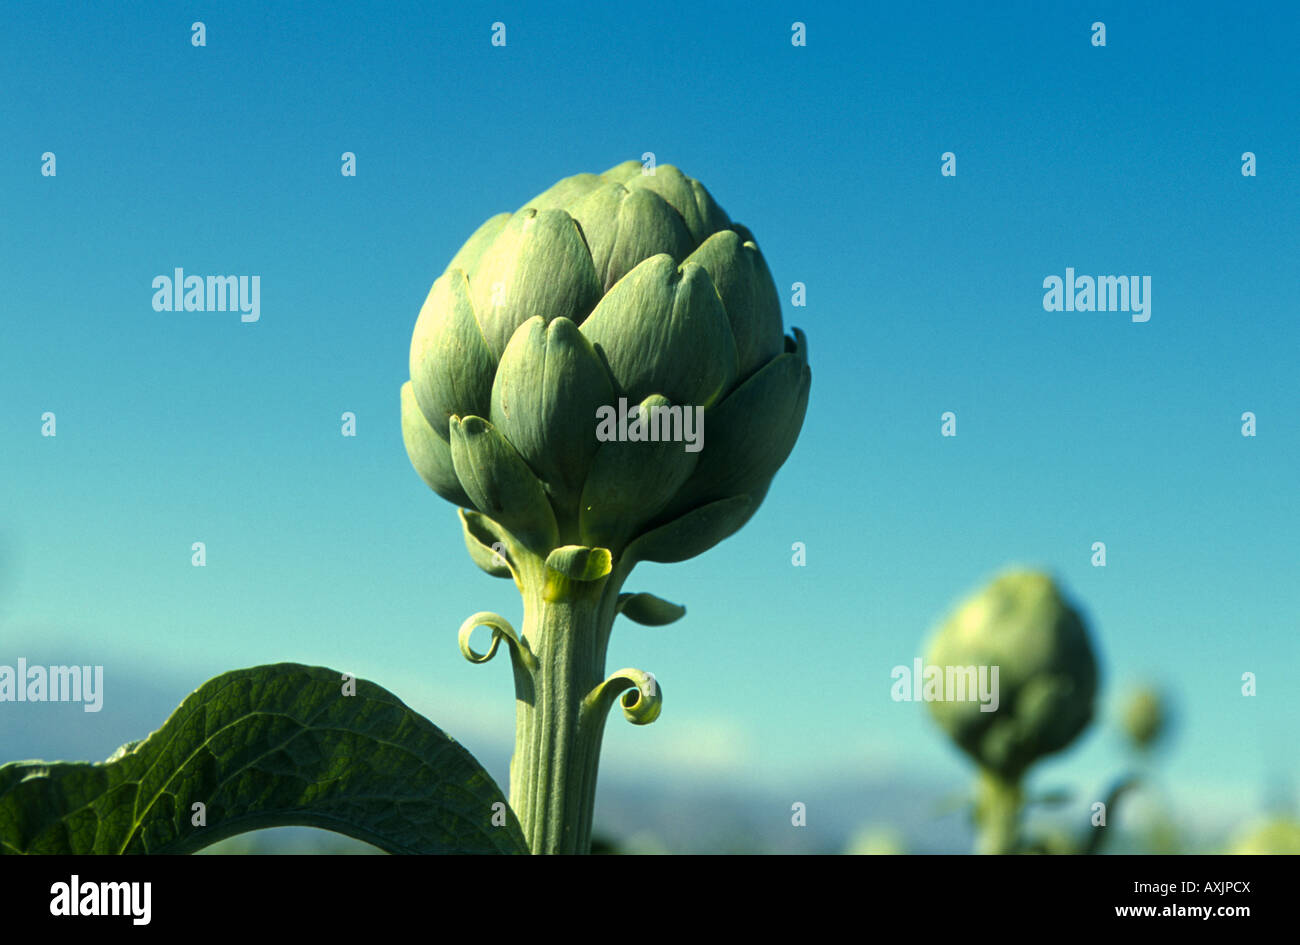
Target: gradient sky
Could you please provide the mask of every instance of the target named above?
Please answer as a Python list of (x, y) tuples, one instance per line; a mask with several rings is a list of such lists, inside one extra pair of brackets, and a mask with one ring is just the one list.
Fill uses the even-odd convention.
[[(1098, 726), (1038, 777), (1095, 791), (1124, 765), (1114, 702), (1138, 679), (1166, 685), (1180, 712), (1164, 775), (1183, 811), (1256, 809), (1275, 782), (1296, 798), (1300, 603), (1300, 376), (1295, 284), (1300, 243), (1298, 7), (1279, 4), (1028, 4), (884, 6), (750, 3), (693, 5), (689, 16), (646, 4), (362, 5), (12, 5), (0, 43), (0, 663), (65, 659), (106, 665), (106, 719), (145, 696), (113, 680), (150, 680), (174, 699), (221, 670), (288, 659), (350, 670), (387, 686), (478, 752), (509, 748), (514, 728), (507, 666), (469, 666), (455, 647), (459, 622), (481, 608), (520, 618), (517, 592), (469, 563), (452, 507), (423, 486), (402, 449), (398, 404), (412, 325), (431, 283), (475, 226), (568, 175), (654, 154), (703, 181), (728, 213), (754, 230), (785, 299), (785, 319), (808, 332), (814, 383), (804, 433), (757, 516), (739, 535), (688, 564), (640, 566), (627, 585), (687, 604), (687, 618), (667, 628), (617, 627), (609, 663), (654, 671), (667, 693), (661, 721), (643, 729), (610, 720), (604, 769), (642, 778), (725, 780), (799, 794), (818, 778), (856, 777), (964, 783), (970, 770), (934, 729), (923, 706), (890, 701), (890, 668), (911, 662), (948, 608), (1012, 562), (1049, 568), (1089, 617), (1105, 679)], [(262, 320), (245, 326), (236, 314), (153, 312), (151, 279), (178, 266), (190, 273), (260, 275)], [(1152, 320), (1136, 325), (1123, 313), (1044, 312), (1042, 280), (1069, 267), (1081, 273), (1152, 276)], [(0, 704), (0, 760), (33, 717)], [(958, 437), (940, 438), (940, 413), (958, 414)], [(807, 22), (808, 47), (791, 47), (791, 21)], [(191, 21), (207, 23), (207, 48), (190, 46)], [(340, 436), (341, 412), (356, 412), (359, 436)], [(789, 307), (792, 282), (807, 284), (807, 308)], [(58, 438), (40, 436), (42, 412), (58, 415)], [(207, 568), (189, 565), (194, 540), (207, 542)], [(1244, 671), (1259, 674), (1258, 697), (1239, 694)], [(1089, 565), (1095, 540), (1108, 543), (1108, 567)], [(957, 178), (939, 175), (942, 152), (957, 153)], [(340, 176), (341, 152), (356, 152), (358, 176)], [(1107, 47), (1089, 44), (1094, 19), (1107, 23)], [(42, 152), (57, 154), (57, 178), (40, 176)], [(1242, 151), (1257, 154), (1258, 177), (1241, 176)], [(1258, 437), (1239, 435), (1246, 410), (1258, 415)], [(507, 47), (488, 43), (496, 19), (507, 23)], [(790, 566), (794, 541), (807, 543), (807, 567)], [(105, 757), (129, 732), (87, 752)]]

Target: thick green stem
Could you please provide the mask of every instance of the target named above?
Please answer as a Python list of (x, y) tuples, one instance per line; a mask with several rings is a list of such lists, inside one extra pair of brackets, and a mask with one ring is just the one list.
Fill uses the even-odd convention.
[(535, 560), (520, 563), (519, 580), (524, 601), (523, 641), (537, 661), (531, 673), (516, 665), (516, 745), (511, 764), (510, 801), (533, 853), (589, 853), (598, 764), (606, 712), (584, 711), (583, 700), (604, 681), (605, 653), (615, 613), (619, 575), (591, 582), (570, 581)]
[(1023, 794), (1019, 780), (1005, 778), (982, 768), (978, 776), (975, 805), (975, 818), (977, 829), (976, 853), (1000, 855), (1017, 853), (1020, 847), (1020, 816), (1023, 803)]

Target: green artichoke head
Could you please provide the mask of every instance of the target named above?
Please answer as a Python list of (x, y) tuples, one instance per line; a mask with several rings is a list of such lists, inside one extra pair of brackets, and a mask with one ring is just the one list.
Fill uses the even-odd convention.
[(928, 703), (937, 722), (954, 741), (984, 769), (1006, 781), (1017, 782), (1034, 761), (1071, 743), (1091, 721), (1098, 682), (1098, 670), (1085, 624), (1080, 616), (1062, 597), (1051, 578), (1035, 571), (1008, 571), (959, 606), (937, 630), (925, 661), (932, 666), (998, 666), (998, 708), (986, 713), (978, 701), (932, 701)]
[(1167, 711), (1165, 701), (1157, 690), (1149, 687), (1142, 687), (1132, 693), (1124, 707), (1122, 720), (1123, 728), (1134, 745), (1141, 750), (1146, 750), (1155, 744), (1164, 732), (1167, 722)]
[[(578, 546), (641, 560), (678, 561), (698, 554), (740, 528), (755, 511), (798, 436), (806, 409), (811, 377), (803, 333), (784, 336), (778, 293), (751, 232), (729, 219), (702, 184), (666, 164), (647, 174), (631, 160), (600, 174), (581, 174), (561, 180), (517, 211), (493, 216), (476, 230), (433, 284), (415, 325), (410, 352), (410, 381), (401, 389), (403, 435), (413, 466), (436, 493), (461, 507), (471, 554), (484, 569), (507, 577), (510, 567), (482, 549), (525, 549), (544, 558), (556, 548)], [(652, 435), (644, 418), (658, 416)]]

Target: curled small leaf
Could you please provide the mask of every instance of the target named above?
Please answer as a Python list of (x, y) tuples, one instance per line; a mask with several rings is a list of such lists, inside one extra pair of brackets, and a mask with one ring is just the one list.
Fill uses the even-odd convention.
[[(502, 639), (506, 639), (512, 651), (513, 659), (531, 671), (536, 668), (537, 662), (534, 655), (509, 622), (503, 616), (490, 612), (485, 611), (476, 613), (464, 621), (459, 630), (458, 639), (460, 650), (467, 660), (476, 664), (488, 662), (495, 654)], [(492, 630), (491, 644), (484, 654), (474, 650), (470, 643), (470, 638), (474, 630), (484, 625)]]
[(612, 566), (612, 559), (609, 549), (576, 545), (567, 545), (552, 550), (546, 560), (546, 566), (571, 580), (586, 582), (596, 581), (608, 575)]
[(653, 674), (633, 668), (624, 668), (613, 673), (602, 683), (595, 687), (583, 701), (583, 713), (601, 715), (607, 713), (615, 698), (620, 696), (619, 701), (625, 716), (632, 724), (643, 725), (651, 723), (659, 717), (662, 707), (662, 690)]

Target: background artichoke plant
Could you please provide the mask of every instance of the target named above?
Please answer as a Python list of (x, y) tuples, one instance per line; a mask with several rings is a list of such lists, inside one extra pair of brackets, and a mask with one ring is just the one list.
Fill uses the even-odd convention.
[(1159, 741), (1167, 727), (1168, 710), (1165, 699), (1159, 691), (1150, 687), (1142, 687), (1131, 693), (1123, 709), (1122, 724), (1125, 732), (1134, 746), (1140, 751), (1148, 751)]
[(975, 811), (982, 852), (1015, 852), (1019, 845), (1018, 820), (1023, 801), (1021, 783), (1026, 770), (1038, 759), (1071, 743), (1092, 720), (1099, 673), (1088, 632), (1080, 614), (1066, 602), (1050, 577), (1038, 572), (1016, 570), (1005, 573), (957, 607), (935, 634), (925, 661), (934, 666), (999, 666), (999, 703), (996, 711), (983, 712), (978, 701), (932, 701), (927, 703), (937, 723), (980, 768)]
[[(475, 614), (461, 629), (461, 647), (472, 661), (486, 660), (506, 639), (515, 665), (518, 739), (511, 772), (511, 800), (535, 851), (586, 850), (604, 713), (621, 690), (625, 715), (642, 724), (657, 716), (662, 693), (653, 677), (634, 669), (603, 676), (609, 632), (617, 612), (643, 623), (664, 624), (680, 617), (685, 609), (647, 594), (619, 594), (636, 561), (677, 562), (701, 553), (737, 530), (753, 515), (799, 435), (812, 382), (804, 335), (784, 336), (778, 294), (766, 263), (748, 229), (732, 222), (699, 182), (664, 164), (650, 173), (633, 160), (599, 174), (581, 174), (561, 180), (513, 213), (500, 213), (479, 226), (433, 285), (416, 322), (410, 353), (411, 380), (401, 390), (403, 436), (413, 465), (433, 491), (458, 506), (471, 558), (488, 573), (514, 579), (525, 601), (521, 634), (496, 614)], [(622, 400), (630, 406), (703, 410), (702, 448), (689, 449), (679, 440), (598, 439), (598, 415)], [(478, 625), (493, 629), (492, 648), (480, 655), (467, 642)]]

